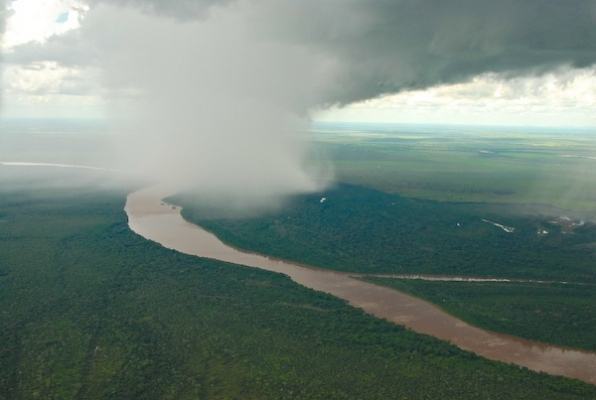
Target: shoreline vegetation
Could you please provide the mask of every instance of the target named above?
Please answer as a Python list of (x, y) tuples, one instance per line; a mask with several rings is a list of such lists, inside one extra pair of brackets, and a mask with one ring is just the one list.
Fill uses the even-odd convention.
[[(286, 201), (282, 209), (256, 216), (231, 215), (216, 204), (196, 193), (190, 192), (171, 197), (167, 200), (183, 208), (182, 214), (188, 220), (199, 224), (232, 246), (317, 267), (364, 274), (416, 274), (497, 278), (529, 280), (596, 283), (594, 264), (596, 237), (596, 224), (547, 216), (521, 216), (477, 203), (459, 204), (412, 199), (359, 186), (339, 184), (323, 192), (294, 196)], [(517, 228), (514, 232), (507, 232), (483, 221), (487, 216)], [(323, 196), (327, 199), (324, 203), (319, 202)]]
[[(281, 211), (257, 217), (228, 217), (193, 194), (179, 195), (170, 200), (183, 207), (182, 213), (186, 219), (201, 225), (234, 247), (300, 263), (324, 268), (329, 261), (331, 269), (344, 270), (361, 279), (399, 289), (434, 303), (453, 315), (482, 328), (538, 341), (592, 351), (596, 350), (596, 343), (589, 333), (596, 329), (596, 298), (591, 294), (594, 284), (593, 265), (594, 253), (589, 244), (596, 242), (596, 227), (592, 224), (578, 223), (573, 231), (571, 223), (557, 225), (552, 218), (522, 217), (507, 215), (490, 215), (494, 220), (505, 220), (519, 229), (509, 233), (482, 221), (485, 210), (475, 204), (465, 206), (413, 200), (349, 185), (340, 185), (333, 190), (291, 199)], [(456, 279), (463, 272), (487, 282), (460, 282), (462, 289), (450, 296), (447, 289), (457, 287), (458, 282), (419, 282), (412, 280), (387, 279), (392, 275), (440, 275)], [(542, 235), (548, 223), (549, 237)], [(395, 267), (383, 263), (392, 260)], [(324, 204), (319, 201), (322, 196), (326, 197)]]
[(552, 344), (580, 350), (596, 352), (596, 339), (593, 334), (596, 330), (596, 292), (593, 285), (549, 283), (517, 282), (497, 282), (433, 281), (416, 279), (384, 278), (366, 277), (360, 276), (366, 281), (396, 289), (433, 303), (446, 312), (471, 324), (492, 331), (511, 335), (548, 344)]
[(48, 190), (12, 191), (0, 188), (0, 270), (0, 304), (4, 311), (0, 315), (0, 398), (14, 399), (137, 398), (151, 399), (242, 398), (350, 399), (423, 398), (462, 399), (583, 399), (596, 398), (596, 387), (573, 380), (549, 376), (477, 357), (443, 342), (404, 329), (369, 316), (335, 298), (300, 287), (282, 275), (186, 256), (147, 241), (129, 231), (123, 210), (124, 192), (78, 188), (71, 192)]
[(302, 286), (335, 296), (377, 318), (395, 323), (419, 333), (434, 337), (486, 358), (529, 368), (533, 370), (580, 379), (596, 385), (596, 353), (575, 351), (523, 340), (510, 335), (501, 335), (474, 327), (448, 314), (430, 303), (399, 291), (355, 279), (349, 274), (296, 264), (251, 252), (244, 252), (227, 245), (211, 233), (184, 219), (180, 208), (163, 201), (171, 192), (167, 186), (157, 185), (136, 191), (128, 196), (125, 209), (128, 215), (130, 228), (145, 238), (182, 253), (284, 274)]

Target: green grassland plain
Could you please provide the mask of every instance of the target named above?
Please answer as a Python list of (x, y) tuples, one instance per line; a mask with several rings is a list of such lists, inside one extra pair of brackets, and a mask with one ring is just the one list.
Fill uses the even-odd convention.
[(322, 152), (334, 160), (335, 172), (339, 181), (372, 187), (404, 196), (442, 201), (477, 202), (543, 205), (552, 206), (596, 218), (596, 180), (593, 175), (596, 165), (596, 133), (592, 130), (537, 130), (518, 128), (458, 127), (403, 127), (388, 125), (323, 125), (315, 126), (313, 135)]

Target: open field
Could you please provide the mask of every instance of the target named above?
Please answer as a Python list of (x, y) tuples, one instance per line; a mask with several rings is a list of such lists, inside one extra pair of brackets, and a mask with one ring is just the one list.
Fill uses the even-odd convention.
[(443, 201), (481, 202), (519, 204), (548, 205), (596, 218), (596, 180), (593, 173), (596, 167), (596, 136), (592, 130), (537, 130), (517, 128), (462, 127), (318, 124), (314, 126), (314, 136), (323, 152), (332, 158), (338, 180), (371, 187), (405, 196)]

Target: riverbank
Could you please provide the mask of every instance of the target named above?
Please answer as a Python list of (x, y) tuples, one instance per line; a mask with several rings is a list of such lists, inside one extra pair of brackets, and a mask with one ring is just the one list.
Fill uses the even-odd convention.
[(556, 347), (481, 330), (450, 315), (430, 303), (391, 289), (358, 280), (345, 273), (310, 268), (237, 250), (223, 243), (214, 235), (183, 219), (180, 208), (166, 204), (161, 200), (174, 193), (163, 187), (152, 187), (132, 193), (128, 197), (125, 209), (128, 215), (130, 228), (141, 236), (183, 253), (262, 269), (285, 274), (301, 285), (336, 296), (374, 316), (405, 326), (416, 332), (427, 334), (449, 342), (463, 349), (493, 360), (516, 364), (537, 371), (579, 379), (596, 385), (596, 354)]
[(34, 186), (10, 188), (5, 183), (5, 170), (0, 168), (0, 327), (0, 398), (13, 399), (55, 398), (64, 399), (214, 399), (317, 399), (340, 400), (356, 399), (539, 400), (596, 400), (596, 386), (489, 361), (429, 336), (421, 335), (371, 316), (334, 297), (295, 284), (287, 276), (182, 254), (165, 248), (130, 231), (124, 209), (126, 192), (119, 188), (89, 186), (56, 190), (55, 185), (69, 175), (55, 169), (47, 180)]

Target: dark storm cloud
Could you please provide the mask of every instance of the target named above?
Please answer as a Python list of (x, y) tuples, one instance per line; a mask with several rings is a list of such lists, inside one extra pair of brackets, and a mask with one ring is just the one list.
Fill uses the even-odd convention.
[(120, 6), (133, 6), (141, 8), (143, 11), (148, 12), (171, 16), (182, 19), (191, 19), (205, 15), (211, 7), (225, 4), (233, 0), (156, 0), (90, 0), (91, 5), (108, 4)]
[[(124, 160), (150, 174), (169, 181), (192, 182), (213, 193), (227, 192), (244, 198), (250, 194), (268, 196), (319, 188), (329, 179), (329, 173), (308, 165), (308, 143), (294, 133), (307, 130), (309, 112), (323, 106), (375, 97), (381, 94), (463, 80), (482, 73), (497, 72), (514, 75), (540, 73), (562, 65), (585, 66), (596, 61), (594, 1), (574, 0), (526, 0), (522, 1), (450, 0), (309, 0), (153, 1), (131, 0), (123, 7), (121, 2), (100, 2), (92, 9), (80, 33), (85, 45), (80, 49), (81, 55), (91, 47), (105, 75), (105, 83), (116, 95), (126, 87), (139, 94), (130, 130), (138, 134), (123, 142)], [(131, 147), (139, 150), (131, 155)]]
[(19, 64), (48, 61), (100, 70), (105, 97), (113, 115), (127, 117), (121, 130), (132, 134), (115, 136), (122, 151), (122, 170), (139, 170), (148, 177), (196, 185), (209, 192), (269, 198), (294, 192), (320, 189), (329, 181), (330, 171), (311, 164), (308, 137), (296, 133), (307, 131), (310, 112), (328, 105), (348, 103), (398, 91), (466, 80), (481, 73), (494, 72), (513, 76), (542, 73), (561, 66), (582, 67), (596, 62), (596, 0), (390, 0), (237, 0), (221, 1), (95, 0), (80, 29), (52, 39), (42, 45), (30, 44), (16, 48), (8, 60)]
[[(489, 0), (328, 0), (322, 1), (258, 0), (251, 3), (245, 16), (256, 31), (264, 36), (306, 47), (325, 54), (338, 65), (338, 83), (319, 99), (324, 103), (343, 103), (373, 97), (385, 93), (463, 80), (483, 72), (497, 72), (513, 74), (542, 72), (562, 64), (578, 67), (590, 65), (596, 61), (596, 1), (588, 0)], [(191, 0), (176, 1), (142, 0), (130, 0), (125, 4), (138, 5), (141, 9), (184, 19), (196, 17), (206, 18), (214, 8), (237, 7), (241, 1)]]
[(0, 33), (1, 35), (4, 31), (4, 27), (6, 15), (7, 12), (5, 2), (4, 0), (0, 0)]
[[(373, 97), (377, 94), (462, 80), (484, 72), (525, 73), (540, 72), (562, 64), (585, 66), (596, 62), (596, 21), (592, 12), (596, 2), (581, 0), (560, 1), (542, 0), (509, 1), (463, 0), (417, 1), (338, 1), (331, 7), (328, 2), (293, 5), (287, 8), (292, 12), (279, 14), (287, 16), (279, 30), (282, 35), (290, 26), (296, 38), (334, 55), (344, 68), (342, 80), (326, 100), (345, 102)], [(343, 8), (339, 15), (349, 15), (347, 21), (334, 19), (335, 11)], [(348, 25), (354, 19), (353, 26)]]
[[(335, 66), (334, 83), (312, 99), (319, 105), (350, 102), (406, 89), (419, 88), (464, 80), (484, 72), (495, 72), (512, 75), (540, 73), (562, 65), (582, 67), (596, 63), (596, 0), (502, 0), (498, 1), (478, 0), (327, 0), (323, 1), (307, 0), (298, 1), (286, 0), (182, 0), (176, 1), (154, 0), (95, 0), (90, 4), (97, 6), (104, 4), (135, 7), (145, 12), (182, 20), (207, 19), (214, 13), (227, 9), (230, 13), (242, 8), (242, 17), (255, 35), (280, 43), (302, 47), (314, 54), (322, 54)], [(72, 65), (96, 62), (99, 55), (80, 38), (76, 31), (41, 44), (32, 43), (22, 46), (5, 58), (8, 63), (23, 63), (54, 59), (64, 64)], [(109, 37), (109, 27), (103, 26), (104, 34)], [(314, 104), (304, 104), (308, 108)]]
[[(4, 34), (5, 28), (5, 21), (7, 16), (7, 12), (5, 0), (0, 0), (0, 45), (3, 41)], [(1, 107), (3, 93), (4, 91), (1, 84), (0, 85), (0, 105)], [(2, 74), (2, 52), (0, 49), (0, 74)]]

